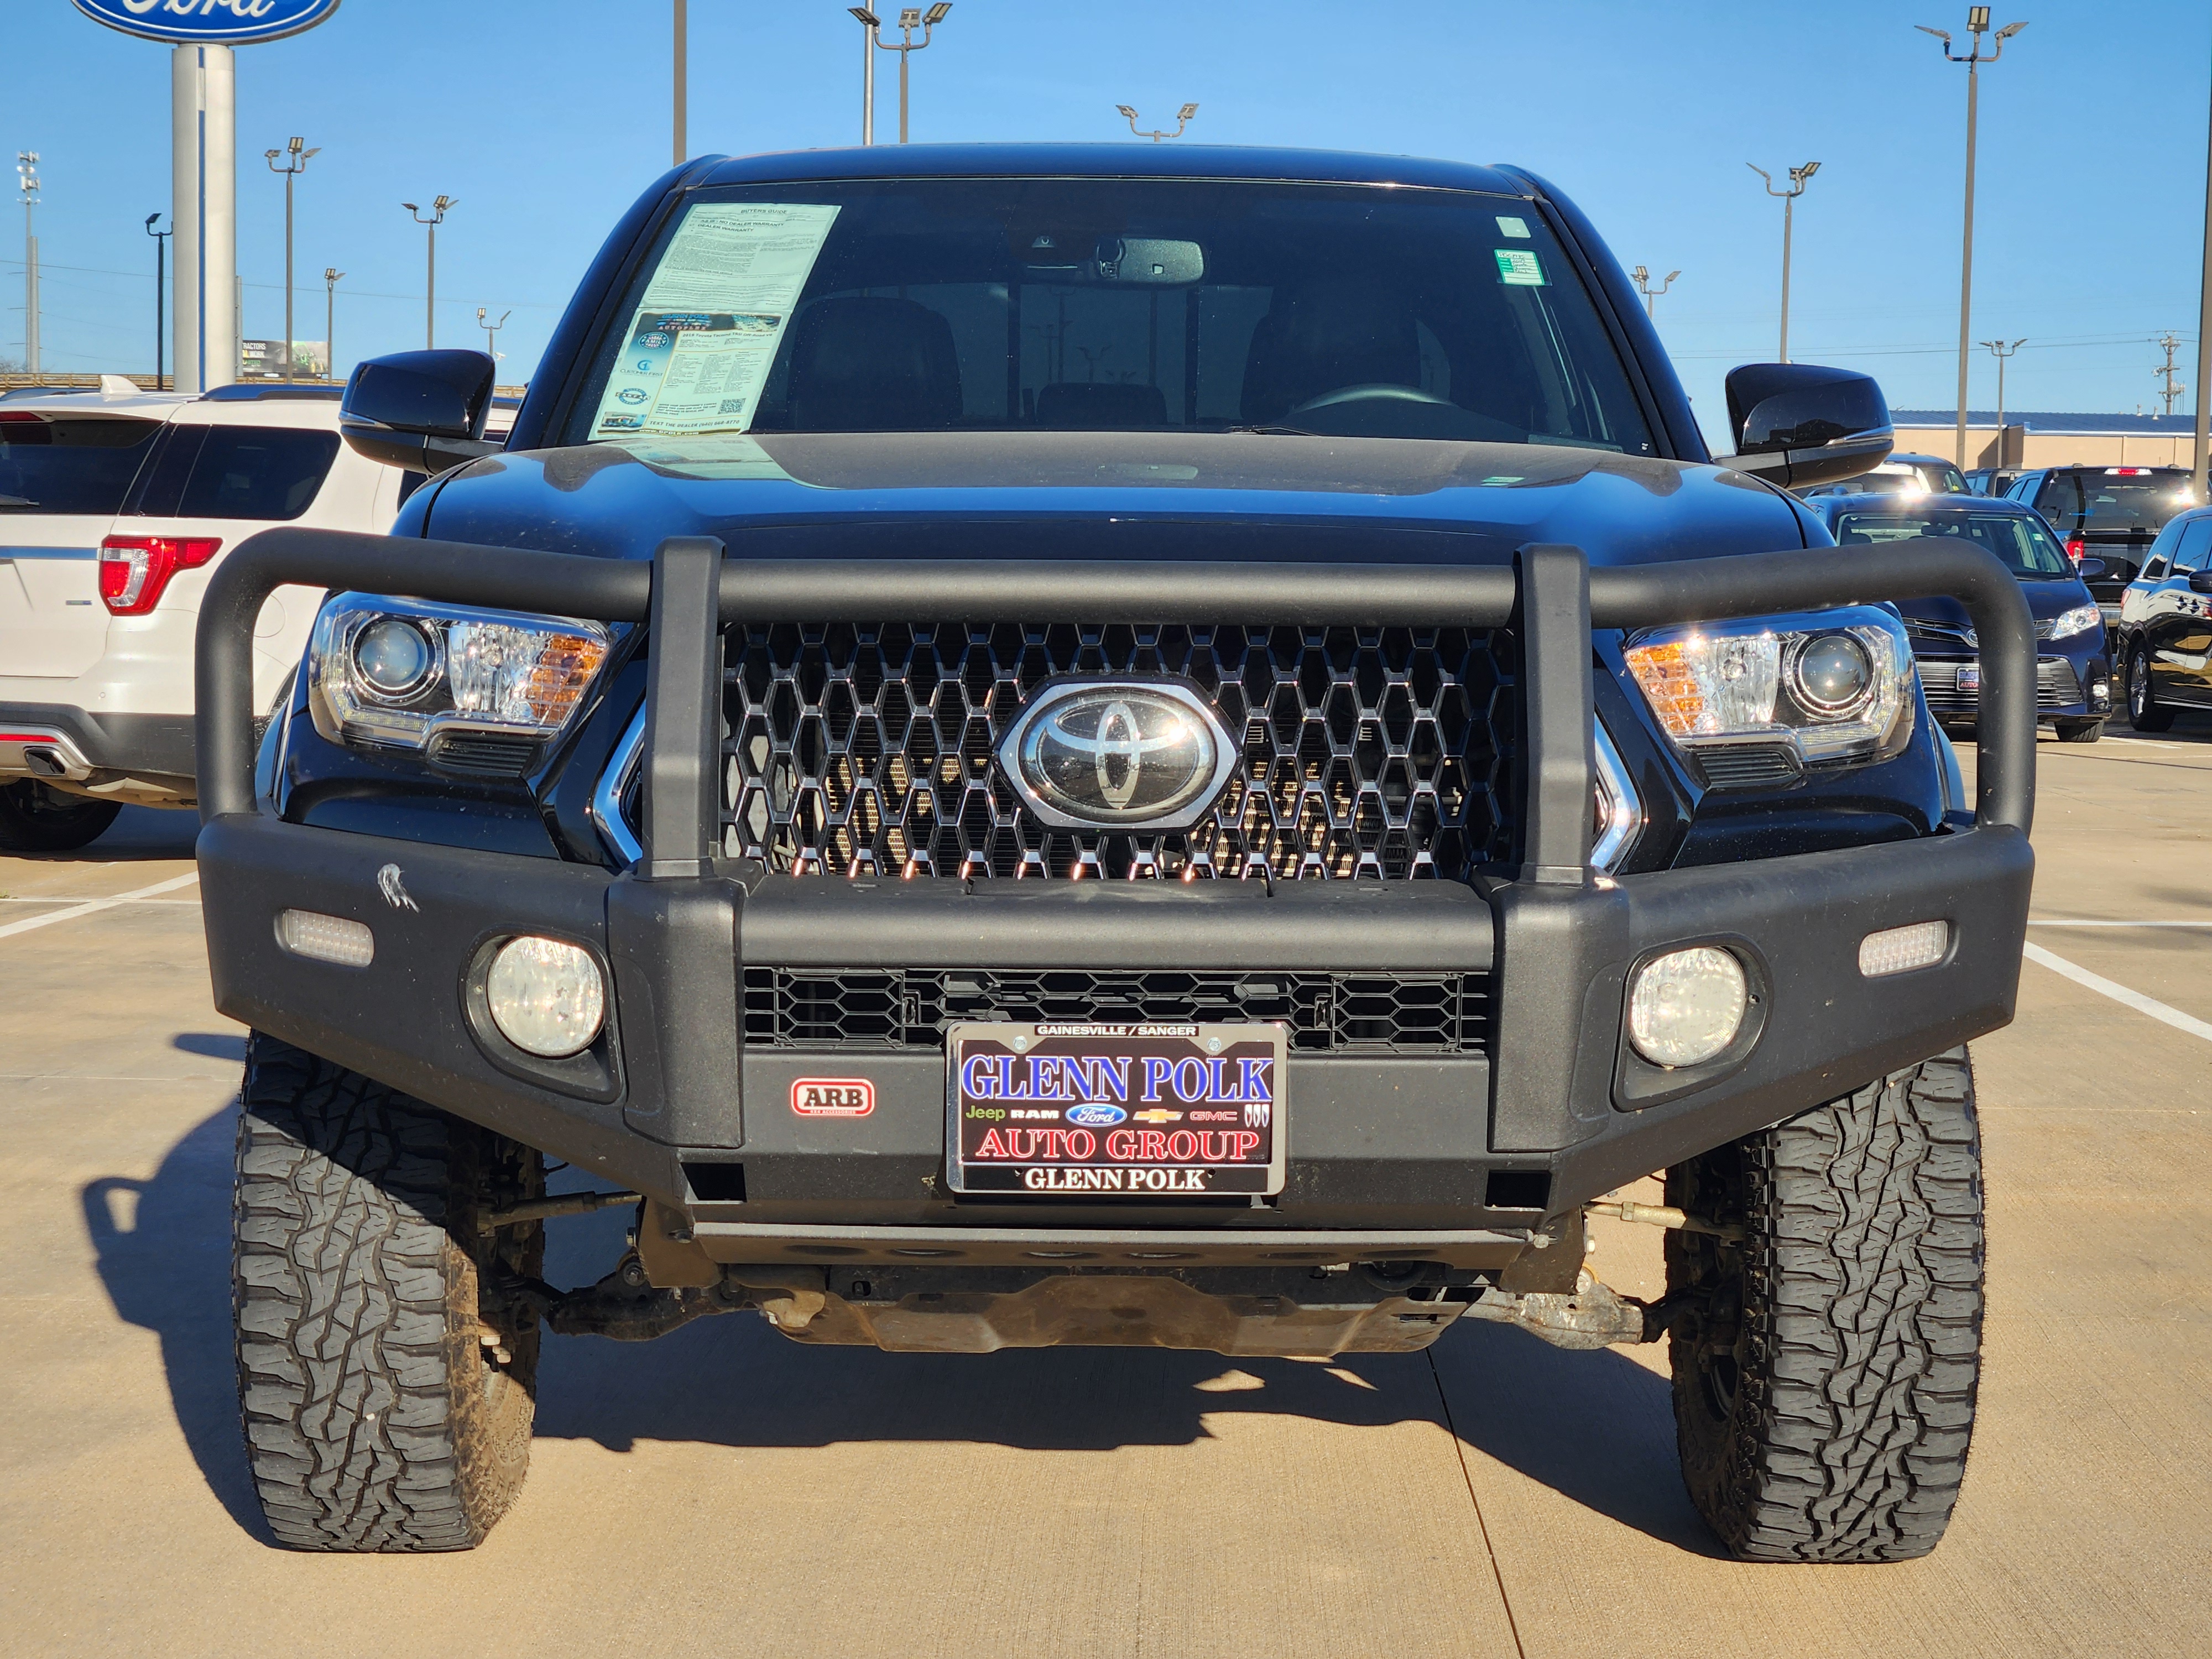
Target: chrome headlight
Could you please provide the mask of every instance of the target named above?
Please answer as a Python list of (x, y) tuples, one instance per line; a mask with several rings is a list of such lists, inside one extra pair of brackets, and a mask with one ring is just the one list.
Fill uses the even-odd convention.
[(1914, 727), (1913, 661), (1905, 625), (1886, 608), (1865, 606), (1654, 630), (1633, 637), (1625, 653), (1631, 674), (1672, 743), (1690, 752), (1764, 738), (1790, 744), (1802, 763), (1860, 763), (1888, 758), (1903, 750)]
[(2054, 640), (2063, 639), (2094, 629), (2101, 629), (2104, 624), (2103, 614), (2094, 604), (2071, 608), (2052, 620), (2048, 637)]
[(308, 704), (318, 732), (331, 741), (420, 750), (446, 732), (481, 734), (536, 744), (556, 737), (575, 714), (609, 651), (609, 629), (597, 622), (459, 607), (432, 607), (410, 600), (353, 593), (332, 595), (319, 616), (307, 654)]

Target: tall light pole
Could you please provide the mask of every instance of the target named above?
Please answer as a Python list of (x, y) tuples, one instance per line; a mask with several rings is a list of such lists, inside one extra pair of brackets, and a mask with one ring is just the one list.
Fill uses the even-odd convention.
[(1669, 291), (1673, 283), (1681, 273), (1678, 270), (1670, 271), (1656, 288), (1650, 285), (1648, 268), (1639, 264), (1630, 274), (1638, 292), (1646, 299), (1648, 319), (1656, 320), (1654, 305), (1656, 299)]
[(1794, 200), (1804, 192), (1807, 184), (1822, 165), (1817, 161), (1787, 169), (1791, 188), (1777, 191), (1770, 173), (1753, 164), (1746, 164), (1763, 179), (1767, 194), (1785, 200), (1778, 362), (1790, 362), (1788, 346)]
[(477, 308), (477, 325), (488, 334), (487, 354), (492, 357), (495, 366), (495, 380), (499, 356), (495, 349), (496, 335), (512, 313), (511, 308), (502, 313), (495, 322), (487, 321), (488, 307), (480, 307)]
[[(882, 22), (872, 10), (858, 6), (848, 8), (852, 15), (862, 22), (870, 47), (899, 53), (899, 143), (908, 140), (909, 85), (908, 58), (912, 52), (925, 49), (930, 43), (934, 27), (944, 21), (951, 8), (949, 0), (938, 0), (925, 13), (919, 7), (902, 8), (898, 21), (902, 40), (896, 45), (882, 40)], [(863, 144), (872, 143), (873, 56), (871, 51), (864, 76)], [(923, 39), (916, 43), (912, 37), (915, 27), (922, 28)]]
[(2000, 339), (1984, 341), (1978, 343), (1996, 358), (1998, 366), (1996, 415), (1997, 446), (1995, 465), (2001, 468), (2007, 465), (2005, 434), (2005, 375), (2007, 361), (2025, 341), (2017, 339), (2008, 342)]
[(2192, 500), (2202, 504), (2207, 500), (2208, 461), (2212, 459), (2212, 397), (2208, 397), (2208, 388), (2212, 388), (2212, 125), (2209, 125), (2207, 185), (2203, 259), (2200, 277), (2200, 319), (2195, 409), (2195, 441), (2191, 488)]
[(873, 11), (863, 6), (850, 6), (848, 11), (863, 25), (863, 105), (860, 141), (863, 146), (873, 145), (873, 124), (876, 47), (881, 21)]
[(1197, 112), (1199, 106), (1194, 101), (1182, 105), (1178, 113), (1178, 126), (1171, 131), (1158, 129), (1149, 131), (1139, 131), (1137, 127), (1138, 113), (1133, 107), (1126, 105), (1116, 105), (1117, 112), (1126, 118), (1134, 136), (1140, 137), (1148, 137), (1157, 143), (1165, 139), (1179, 137), (1186, 129), (1188, 122)]
[(333, 380), (337, 379), (335, 369), (336, 359), (334, 333), (334, 303), (335, 284), (346, 275), (334, 267), (326, 267), (324, 274), (326, 288), (325, 362), (327, 377)]
[(40, 368), (40, 317), (37, 244), (33, 228), (33, 210), (39, 199), (40, 183), (37, 173), (38, 153), (26, 151), (18, 155), (19, 191), (26, 216), (25, 292), (25, 366), (29, 374), (37, 374)]
[(687, 158), (688, 77), (688, 20), (687, 0), (673, 0), (672, 113), (673, 165), (680, 166)]
[(448, 210), (457, 204), (457, 199), (441, 194), (434, 199), (430, 213), (427, 218), (415, 203), (402, 203), (416, 222), (428, 227), (428, 257), (426, 296), (426, 349), (434, 349), (434, 252), (435, 230)]
[(155, 230), (155, 226), (161, 216), (157, 212), (147, 216), (144, 224), (145, 232), (156, 241), (157, 264), (155, 302), (156, 330), (155, 375), (155, 391), (165, 390), (162, 372), (164, 352), (164, 306), (166, 289), (166, 240), (173, 232)]
[(1914, 27), (1939, 39), (1947, 61), (1967, 65), (1968, 77), (1960, 331), (1959, 336), (1955, 463), (1962, 469), (1966, 466), (1968, 372), (1971, 337), (1971, 296), (1976, 167), (1978, 65), (1982, 61), (1995, 62), (2001, 57), (2005, 41), (2027, 26), (2025, 21), (2011, 23), (1995, 32), (1995, 48), (1984, 58), (1982, 36), (1989, 28), (1990, 8), (1984, 4), (1969, 7), (1968, 28), (1973, 38), (1972, 50), (1964, 58), (1954, 53), (1949, 33), (1926, 26)]
[[(285, 181), (285, 288), (284, 380), (289, 383), (295, 380), (293, 361), (294, 314), (293, 238), (294, 219), (294, 181), (319, 149), (305, 149), (303, 137), (292, 136), (284, 152), (273, 149), (264, 152), (264, 159), (272, 172), (283, 175)], [(284, 166), (276, 165), (280, 154), (285, 157)]]

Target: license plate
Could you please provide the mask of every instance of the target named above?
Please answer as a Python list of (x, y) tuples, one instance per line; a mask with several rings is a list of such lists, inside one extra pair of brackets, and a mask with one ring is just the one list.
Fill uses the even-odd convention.
[(1285, 1182), (1285, 1032), (1279, 1024), (1079, 1024), (975, 1022), (954, 1024), (947, 1034), (948, 1176), (953, 1192), (1075, 1196), (1187, 1196), (1279, 1194)]
[(1962, 664), (1958, 670), (1957, 688), (1960, 692), (1978, 694), (1981, 682), (1981, 671), (1978, 663)]

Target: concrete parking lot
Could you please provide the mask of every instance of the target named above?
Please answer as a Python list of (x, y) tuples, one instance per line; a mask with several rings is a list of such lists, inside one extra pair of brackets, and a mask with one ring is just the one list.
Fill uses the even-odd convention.
[[(1680, 1487), (1661, 1348), (1568, 1354), (1500, 1328), (1455, 1328), (1430, 1354), (1305, 1364), (1088, 1349), (945, 1359), (789, 1345), (751, 1315), (701, 1322), (652, 1346), (548, 1339), (533, 1471), (518, 1506), (477, 1553), (433, 1558), (307, 1557), (272, 1548), (258, 1520), (239, 1443), (230, 1354), (227, 1225), (240, 1030), (211, 1011), (185, 817), (134, 811), (81, 856), (0, 861), (0, 1647), (9, 1652), (937, 1655), (1965, 1655), (2203, 1653), (2212, 1642), (2212, 722), (2041, 750), (2036, 926), (2015, 1025), (1975, 1045), (1988, 1167), (1990, 1297), (1980, 1419), (1964, 1499), (1947, 1542), (1925, 1562), (1879, 1568), (1749, 1567), (1723, 1559)], [(595, 1277), (620, 1241), (620, 1216), (556, 1223), (552, 1279)], [(1659, 1235), (1610, 1225), (1595, 1265), (1623, 1290), (1656, 1293)]]

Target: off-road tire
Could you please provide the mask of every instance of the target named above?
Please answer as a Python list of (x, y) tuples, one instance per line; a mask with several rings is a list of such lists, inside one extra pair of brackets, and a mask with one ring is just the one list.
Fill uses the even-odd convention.
[(55, 853), (77, 850), (94, 841), (111, 826), (121, 810), (118, 803), (86, 798), (56, 790), (34, 779), (20, 779), (0, 783), (0, 853)]
[(1940, 1541), (1958, 1496), (1970, 1443), (1978, 1374), (1984, 1268), (1980, 1154), (1969, 1059), (1958, 1048), (1668, 1171), (1667, 1203), (1746, 1230), (1741, 1242), (1670, 1231), (1666, 1249), (1669, 1290), (1690, 1311), (1669, 1328), (1674, 1408), (1684, 1478), (1695, 1506), (1734, 1555), (1756, 1560), (1870, 1564), (1923, 1557)]
[(2130, 726), (2137, 732), (2156, 733), (2169, 731), (2175, 721), (2174, 711), (2159, 706), (2147, 649), (2139, 644), (2132, 649), (2127, 665), (2125, 688)]
[(2102, 719), (2088, 720), (2072, 720), (2053, 722), (2057, 736), (2060, 742), (2072, 744), (2087, 744), (2098, 742), (2103, 735), (2106, 721)]
[(487, 1293), (506, 1271), (537, 1278), (543, 1254), (543, 1224), (479, 1231), (486, 1209), (543, 1194), (543, 1163), (536, 1152), (258, 1032), (249, 1040), (237, 1142), (233, 1279), (237, 1369), (247, 1456), (264, 1512), (278, 1543), (310, 1551), (398, 1553), (463, 1550), (480, 1543), (521, 1487), (529, 1460), (539, 1333), (536, 1317)]

